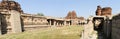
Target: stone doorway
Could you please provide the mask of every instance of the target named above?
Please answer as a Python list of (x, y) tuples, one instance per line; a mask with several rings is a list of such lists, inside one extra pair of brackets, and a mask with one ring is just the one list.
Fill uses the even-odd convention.
[(0, 31), (1, 33), (0, 34), (6, 34), (8, 29), (7, 28), (8, 24), (7, 26), (7, 22), (4, 15), (0, 14)]

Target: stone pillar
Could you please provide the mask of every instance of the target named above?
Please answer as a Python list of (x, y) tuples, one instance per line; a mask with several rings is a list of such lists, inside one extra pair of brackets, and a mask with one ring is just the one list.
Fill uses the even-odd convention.
[(61, 23), (63, 27), (64, 24), (64, 21)]
[(58, 23), (57, 21), (57, 25), (58, 27)]
[(20, 17), (20, 13), (16, 11), (12, 10), (8, 13), (11, 13), (10, 19), (12, 30), (13, 33), (17, 33), (22, 32), (22, 29)]
[(54, 19), (54, 27), (56, 25), (56, 21)]
[(49, 24), (51, 27), (51, 21), (50, 19)]
[(59, 20), (57, 24), (59, 27), (60, 23)]
[(68, 24), (70, 27), (70, 22)]
[(64, 20), (64, 25), (66, 25), (66, 20)]
[(59, 26), (61, 26), (60, 20), (59, 22)]

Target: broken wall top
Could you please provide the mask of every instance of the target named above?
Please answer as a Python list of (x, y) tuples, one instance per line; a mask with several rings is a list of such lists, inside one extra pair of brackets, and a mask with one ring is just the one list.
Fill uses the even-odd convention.
[(11, 10), (15, 10), (21, 13), (23, 13), (23, 9), (22, 11), (20, 4), (18, 2), (12, 1), (1, 1), (0, 4), (0, 10), (9, 10), (7, 11)]

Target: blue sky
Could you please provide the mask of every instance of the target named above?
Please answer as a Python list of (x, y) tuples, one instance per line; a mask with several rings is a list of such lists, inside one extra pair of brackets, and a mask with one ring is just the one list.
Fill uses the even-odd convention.
[(77, 16), (82, 16), (87, 17), (91, 15), (95, 15), (95, 12), (97, 5), (101, 5), (101, 7), (111, 7), (113, 11), (113, 12), (111, 13), (116, 14), (120, 12), (120, 0), (15, 0), (15, 1), (20, 3), (22, 8), (24, 11), (24, 12), (32, 14), (40, 13), (39, 12), (44, 14), (46, 16), (52, 16), (61, 17), (65, 17), (69, 11), (75, 10), (77, 14)]

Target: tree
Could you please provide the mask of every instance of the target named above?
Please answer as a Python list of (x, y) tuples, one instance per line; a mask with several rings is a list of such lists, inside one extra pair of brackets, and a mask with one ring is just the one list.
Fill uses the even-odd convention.
[(41, 16), (45, 16), (44, 15), (43, 13), (37, 13), (37, 15)]

